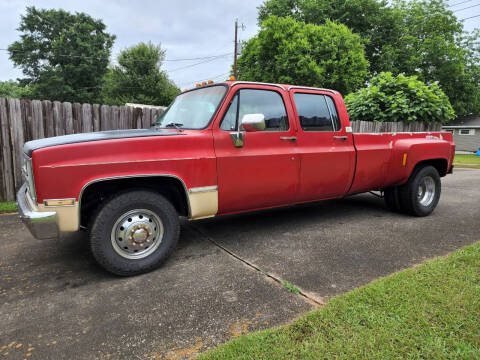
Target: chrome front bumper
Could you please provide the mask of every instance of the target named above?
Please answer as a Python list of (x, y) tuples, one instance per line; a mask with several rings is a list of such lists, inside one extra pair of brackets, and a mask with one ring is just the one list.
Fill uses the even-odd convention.
[(27, 194), (27, 187), (24, 183), (17, 194), (17, 203), (20, 217), (34, 237), (38, 239), (50, 239), (58, 237), (59, 233), (57, 222), (57, 213), (54, 211), (39, 212), (35, 204), (32, 204)]

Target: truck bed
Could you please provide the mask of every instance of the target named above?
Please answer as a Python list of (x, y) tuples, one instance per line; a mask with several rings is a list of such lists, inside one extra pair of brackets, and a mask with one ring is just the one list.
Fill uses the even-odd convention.
[[(398, 132), (394, 133), (357, 133), (353, 135), (356, 152), (356, 166), (354, 178), (348, 194), (353, 194), (397, 185), (406, 182), (414, 164), (423, 158), (431, 159), (429, 152), (435, 151), (435, 158), (446, 163), (446, 170), (444, 176), (452, 164), (455, 147), (453, 143), (453, 138), (450, 132)], [(405, 164), (403, 164), (403, 155), (407, 153)], [(440, 149), (441, 155), (437, 157)]]

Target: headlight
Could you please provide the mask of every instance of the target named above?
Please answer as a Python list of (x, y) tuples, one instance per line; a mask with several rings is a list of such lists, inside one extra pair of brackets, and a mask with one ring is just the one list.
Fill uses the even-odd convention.
[(24, 178), (24, 180), (27, 184), (27, 188), (29, 193), (31, 197), (35, 204), (37, 202), (36, 195), (34, 177), (33, 175), (32, 160), (31, 158), (24, 154), (24, 164), (22, 168), (22, 174)]

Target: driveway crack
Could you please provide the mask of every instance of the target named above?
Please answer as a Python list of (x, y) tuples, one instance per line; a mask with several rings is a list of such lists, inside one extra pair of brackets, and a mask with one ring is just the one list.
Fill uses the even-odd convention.
[[(189, 226), (207, 240), (233, 258), (241, 262), (249, 268), (257, 272), (281, 286), (284, 287), (283, 283), (284, 284), (288, 282), (275, 275), (268, 272), (237, 254), (219, 243), (214, 239), (197, 226), (193, 224), (189, 223)], [(299, 288), (295, 285), (298, 290), (298, 296), (302, 297), (303, 299), (316, 307), (321, 307), (325, 305), (325, 301), (321, 300)]]

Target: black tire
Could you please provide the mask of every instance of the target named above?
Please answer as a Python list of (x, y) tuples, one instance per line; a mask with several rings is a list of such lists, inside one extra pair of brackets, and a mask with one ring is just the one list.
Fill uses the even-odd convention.
[(400, 200), (399, 198), (398, 187), (392, 187), (384, 190), (384, 200), (387, 207), (390, 211), (397, 212), (402, 212), (401, 209)]
[[(421, 217), (430, 215), (436, 207), (439, 201), (441, 192), (441, 183), (439, 174), (436, 168), (432, 166), (427, 165), (425, 166), (419, 166), (414, 170), (406, 184), (399, 187), (400, 206), (403, 211), (411, 215)], [(421, 185), (424, 191), (427, 183), (434, 187), (431, 196), (425, 196), (425, 191), (422, 193)]]
[[(144, 273), (156, 269), (167, 259), (174, 249), (178, 241), (180, 229), (179, 220), (176, 210), (169, 201), (159, 194), (151, 191), (143, 190), (132, 190), (118, 195), (110, 199), (102, 206), (94, 217), (90, 229), (90, 247), (95, 260), (108, 271), (117, 275), (128, 276)], [(125, 251), (117, 245), (117, 231), (124, 228), (119, 226), (119, 221), (124, 220), (130, 214), (134, 214), (138, 210), (140, 215), (133, 215), (138, 219), (145, 219), (138, 222), (133, 221), (132, 225), (127, 225), (132, 229), (128, 234), (126, 229), (124, 244), (133, 248)], [(138, 246), (142, 246), (141, 252), (149, 252), (139, 256), (145, 256), (140, 258), (128, 258), (124, 256), (137, 256), (133, 252)], [(139, 231), (143, 233), (142, 243), (133, 241), (133, 235)], [(156, 229), (159, 220), (163, 236), (160, 236), (160, 229)], [(152, 229), (143, 230), (143, 226), (151, 226)], [(151, 235), (152, 244), (147, 244), (148, 239)], [(126, 238), (130, 234), (132, 241)], [(141, 215), (143, 211), (146, 215)], [(132, 221), (130, 217), (128, 221)]]

